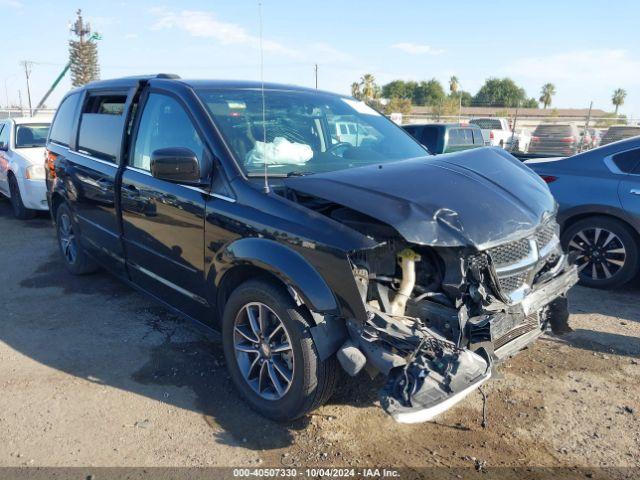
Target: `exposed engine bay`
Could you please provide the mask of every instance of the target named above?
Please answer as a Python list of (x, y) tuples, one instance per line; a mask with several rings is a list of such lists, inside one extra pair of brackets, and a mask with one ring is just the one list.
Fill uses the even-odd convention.
[(469, 246), (440, 246), (407, 242), (395, 228), (366, 214), (316, 196), (289, 189), (285, 196), (377, 241), (375, 248), (350, 253), (349, 259), (354, 278), (367, 313), (366, 323), (347, 318), (348, 339), (336, 354), (345, 371), (354, 376), (364, 369), (373, 375), (379, 372), (389, 377), (380, 395), (383, 408), (399, 422), (408, 423), (427, 421), (454, 405), (490, 378), (494, 365), (520, 351), (550, 327), (559, 334), (568, 329), (567, 290), (577, 282), (576, 270), (560, 247), (558, 226), (552, 215), (547, 215), (540, 224), (526, 234), (482, 250)]

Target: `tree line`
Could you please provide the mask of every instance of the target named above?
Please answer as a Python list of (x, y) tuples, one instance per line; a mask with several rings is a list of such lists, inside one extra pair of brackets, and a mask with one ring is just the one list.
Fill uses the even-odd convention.
[[(430, 106), (436, 115), (452, 115), (459, 111), (460, 106), (483, 106), (509, 108), (539, 108), (541, 103), (544, 109), (551, 105), (556, 91), (555, 86), (551, 83), (544, 84), (541, 89), (539, 98), (528, 97), (524, 89), (517, 85), (511, 78), (488, 78), (475, 95), (461, 89), (459, 79), (455, 76), (451, 76), (448, 83), (448, 93), (441, 83), (435, 78), (421, 82), (414, 81), (394, 80), (380, 87), (372, 74), (365, 74), (356, 82), (352, 82), (351, 91), (353, 97), (363, 100), (386, 113), (393, 111), (409, 114), (412, 106)], [(615, 90), (612, 99), (616, 114), (626, 98), (626, 91), (620, 88)], [(384, 106), (380, 101), (381, 97), (387, 99), (388, 103)]]

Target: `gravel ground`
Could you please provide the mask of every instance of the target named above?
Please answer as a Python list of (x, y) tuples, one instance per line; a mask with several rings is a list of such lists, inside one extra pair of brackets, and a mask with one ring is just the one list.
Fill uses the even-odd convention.
[(501, 467), (582, 467), (598, 471), (598, 467), (640, 467), (640, 306), (640, 282), (615, 293), (576, 288), (570, 293), (572, 333), (562, 337), (544, 336), (533, 346), (499, 368), (500, 375), (484, 388), (488, 396), (488, 429), (481, 428), (482, 397), (477, 392), (432, 423), (410, 426), (395, 424), (378, 406), (376, 391), (381, 382), (363, 376), (344, 380), (331, 402), (306, 418), (288, 425), (275, 424), (252, 413), (235, 393), (225, 369), (222, 351), (216, 336), (178, 317), (103, 272), (80, 278), (67, 275), (59, 259), (50, 223), (45, 214), (25, 223), (12, 219), (6, 200), (0, 200), (0, 289), (0, 466), (353, 466), (357, 467), (392, 466), (418, 472), (421, 467), (469, 468), (478, 471)]

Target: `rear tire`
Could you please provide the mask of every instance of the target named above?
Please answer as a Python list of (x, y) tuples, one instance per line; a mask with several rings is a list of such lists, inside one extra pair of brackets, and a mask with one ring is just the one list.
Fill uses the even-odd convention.
[[(236, 387), (252, 409), (264, 416), (277, 421), (289, 421), (299, 418), (326, 402), (334, 390), (337, 377), (337, 366), (335, 355), (321, 362), (309, 330), (311, 323), (308, 312), (297, 306), (286, 290), (272, 281), (265, 279), (258, 279), (245, 282), (234, 290), (225, 306), (222, 322), (223, 347), (228, 370)], [(255, 325), (265, 328), (253, 328), (250, 317)], [(280, 349), (284, 354), (274, 353)], [(286, 348), (287, 341), (291, 348)]]
[(97, 264), (89, 257), (80, 244), (79, 232), (74, 222), (69, 208), (67, 204), (63, 203), (58, 208), (56, 214), (56, 230), (59, 247), (66, 267), (69, 272), (75, 275), (82, 275), (95, 272), (98, 268)]
[(640, 247), (637, 236), (627, 225), (620, 221), (609, 217), (599, 216), (593, 216), (576, 222), (564, 231), (562, 235), (562, 245), (568, 252), (574, 252), (578, 255), (576, 263), (579, 269), (580, 285), (596, 288), (615, 288), (628, 282), (636, 276), (640, 267)]
[(10, 198), (14, 215), (17, 219), (24, 220), (30, 219), (36, 216), (36, 211), (25, 207), (20, 194), (19, 187), (17, 180), (14, 175), (11, 174), (8, 179), (9, 180)]

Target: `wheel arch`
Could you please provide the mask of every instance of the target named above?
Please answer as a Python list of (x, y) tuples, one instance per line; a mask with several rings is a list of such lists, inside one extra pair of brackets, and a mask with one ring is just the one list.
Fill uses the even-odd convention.
[(57, 211), (60, 205), (65, 201), (63, 195), (58, 192), (54, 192), (51, 194), (50, 207), (50, 211), (52, 219), (55, 224), (57, 216)]
[(604, 210), (578, 211), (571, 215), (564, 217), (561, 225), (563, 233), (573, 225), (579, 221), (589, 218), (596, 217), (603, 217), (620, 222), (629, 228), (635, 239), (640, 243), (640, 233), (637, 228), (627, 217), (627, 215), (621, 215), (616, 211), (610, 209)]
[(216, 312), (220, 318), (226, 302), (233, 290), (242, 283), (247, 280), (258, 277), (268, 278), (278, 282), (287, 289), (297, 303), (301, 304), (313, 312), (329, 314), (339, 314), (338, 304), (332, 291), (320, 274), (302, 255), (290, 248), (272, 240), (257, 238), (244, 238), (231, 243), (225, 250), (221, 257), (231, 260), (218, 271), (215, 281), (216, 291)]

